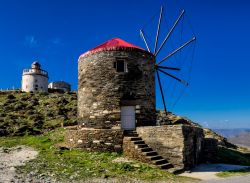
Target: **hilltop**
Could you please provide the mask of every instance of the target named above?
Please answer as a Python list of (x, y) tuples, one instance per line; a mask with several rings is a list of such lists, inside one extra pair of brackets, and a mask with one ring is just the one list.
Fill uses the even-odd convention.
[[(20, 136), (25, 134), (29, 134), (33, 135), (38, 134), (63, 126), (71, 126), (77, 124), (77, 96), (76, 92), (70, 92), (62, 93), (58, 92), (50, 93), (27, 93), (19, 91), (0, 91), (0, 136)], [(162, 125), (171, 123), (176, 125), (180, 124), (184, 124), (198, 127), (202, 128), (199, 124), (194, 122), (191, 120), (174, 114), (169, 112), (166, 117), (164, 111), (158, 111), (157, 118), (158, 124)], [(209, 129), (204, 129), (204, 133), (206, 137), (210, 138), (214, 138), (218, 140), (220, 145), (236, 148), (236, 146), (228, 142), (226, 138), (220, 135)]]
[[(180, 182), (190, 181), (191, 180), (183, 177), (175, 176), (171, 174), (142, 163), (135, 161), (116, 163), (117, 159), (124, 159), (123, 155), (118, 153), (96, 153), (77, 150), (70, 150), (66, 148), (61, 148), (58, 144), (63, 143), (65, 130), (57, 127), (77, 125), (77, 95), (75, 92), (69, 93), (25, 93), (18, 91), (2, 91), (0, 94), (0, 136), (5, 136), (0, 139), (0, 146), (4, 154), (15, 151), (16, 145), (25, 145), (39, 151), (39, 156), (35, 159), (18, 168), (17, 172), (21, 181), (24, 177), (31, 177), (30, 180), (45, 179), (52, 179), (68, 181), (89, 179), (102, 177), (101, 181), (107, 178), (124, 179), (123, 175), (127, 175), (134, 180), (138, 179), (155, 180), (167, 179), (172, 181), (176, 180)], [(218, 163), (226, 163), (246, 165), (250, 165), (249, 152), (230, 143), (222, 136), (209, 129), (203, 129), (206, 138), (214, 138), (218, 140), (219, 144), (218, 155), (214, 158), (213, 162)], [(163, 112), (158, 111), (158, 123), (163, 125), (171, 123), (177, 125), (182, 124), (201, 127), (199, 124), (195, 123), (189, 119), (169, 113), (165, 117)], [(96, 166), (96, 160), (100, 165)], [(76, 167), (78, 171), (75, 171)]]

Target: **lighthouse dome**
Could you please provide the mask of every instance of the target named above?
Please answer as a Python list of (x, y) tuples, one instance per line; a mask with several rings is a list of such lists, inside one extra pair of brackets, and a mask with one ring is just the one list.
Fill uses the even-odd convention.
[(34, 61), (31, 66), (32, 68), (36, 69), (40, 69), (41, 68), (41, 64), (37, 61)]

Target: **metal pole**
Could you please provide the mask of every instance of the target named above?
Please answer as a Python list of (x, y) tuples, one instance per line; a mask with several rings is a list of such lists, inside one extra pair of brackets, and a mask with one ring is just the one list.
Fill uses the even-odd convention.
[(160, 69), (157, 70), (175, 79), (185, 85), (188, 86), (188, 83), (187, 82), (176, 77)]
[(175, 50), (171, 53), (165, 57), (158, 63), (156, 64), (159, 65), (160, 64), (165, 60), (172, 56), (179, 51), (185, 47), (189, 44), (196, 40), (196, 37), (193, 37), (192, 39), (184, 44), (180, 47)]
[(166, 103), (165, 105), (165, 100), (163, 92), (161, 83), (159, 74), (157, 70), (156, 70), (158, 82), (160, 87), (161, 94), (164, 106), (164, 109), (167, 116)]
[(144, 41), (148, 51), (151, 52), (146, 40), (146, 39), (144, 35), (143, 30), (140, 30), (140, 33)]
[(160, 66), (156, 65), (157, 68), (167, 69), (171, 70), (175, 70), (180, 71), (182, 69), (173, 67), (164, 66)]
[(180, 15), (174, 24), (173, 27), (172, 27), (167, 35), (159, 48), (155, 54), (156, 57), (157, 55), (164, 45), (165, 43), (168, 39), (173, 31), (180, 20), (184, 14), (185, 13), (185, 9), (184, 11), (183, 9)]
[(163, 10), (163, 6), (161, 6), (159, 19), (158, 24), (158, 26), (156, 36), (154, 48), (154, 53), (155, 55), (156, 51), (158, 40), (159, 33), (160, 29), (162, 16)]

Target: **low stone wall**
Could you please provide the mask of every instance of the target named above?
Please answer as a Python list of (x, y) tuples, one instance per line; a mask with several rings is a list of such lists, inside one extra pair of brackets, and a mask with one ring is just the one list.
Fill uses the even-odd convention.
[(89, 151), (93, 151), (108, 152), (106, 151), (113, 152), (122, 152), (123, 136), (123, 130), (119, 129), (98, 129), (88, 128), (72, 129), (73, 128), (66, 130), (65, 139), (65, 145), (70, 148), (80, 148), (85, 149)]
[(203, 132), (202, 128), (193, 127), (186, 125), (167, 125), (165, 126), (161, 126), (139, 127), (136, 130), (139, 135), (145, 142), (147, 144), (153, 149), (160, 155), (172, 164), (176, 170), (188, 169), (195, 166), (199, 162), (202, 148)]

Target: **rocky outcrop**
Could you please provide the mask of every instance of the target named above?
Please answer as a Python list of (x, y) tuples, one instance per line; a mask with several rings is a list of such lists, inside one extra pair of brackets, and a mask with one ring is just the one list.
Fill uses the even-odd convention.
[(201, 124), (200, 126), (199, 124), (194, 122), (187, 118), (176, 115), (171, 112), (167, 112), (167, 115), (166, 112), (162, 110), (158, 110), (156, 114), (157, 114), (157, 124), (160, 125), (166, 125), (173, 124), (171, 125), (183, 124), (195, 127), (197, 127), (201, 128)]
[(223, 146), (229, 148), (237, 149), (237, 146), (231, 143), (227, 140), (228, 139), (222, 136), (210, 129), (206, 128), (203, 129), (204, 131), (205, 138), (210, 139), (216, 139), (218, 141), (218, 145)]

